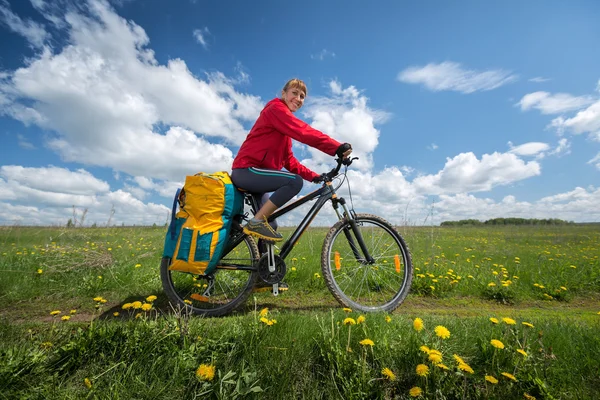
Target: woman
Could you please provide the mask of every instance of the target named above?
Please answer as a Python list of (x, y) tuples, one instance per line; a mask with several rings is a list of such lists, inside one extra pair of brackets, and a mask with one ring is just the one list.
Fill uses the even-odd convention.
[(302, 80), (292, 79), (285, 84), (280, 97), (268, 102), (246, 138), (233, 162), (231, 179), (236, 186), (252, 193), (260, 194), (273, 192), (269, 198), (265, 199), (260, 209), (244, 228), (244, 232), (264, 240), (273, 241), (281, 241), (283, 237), (267, 223), (267, 219), (272, 213), (299, 193), (303, 185), (303, 179), (316, 183), (322, 181), (320, 175), (301, 164), (292, 154), (292, 139), (318, 149), (331, 156), (347, 157), (352, 151), (351, 145), (347, 143), (342, 144), (310, 126), (293, 115), (303, 105), (307, 92), (306, 86)]

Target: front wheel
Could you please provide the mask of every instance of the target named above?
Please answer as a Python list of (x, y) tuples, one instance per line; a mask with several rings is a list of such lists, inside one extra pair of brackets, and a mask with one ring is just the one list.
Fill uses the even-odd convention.
[(224, 255), (214, 271), (207, 275), (196, 275), (184, 272), (169, 270), (171, 259), (164, 256), (161, 263), (161, 278), (164, 290), (173, 306), (194, 314), (209, 316), (220, 316), (230, 313), (243, 304), (252, 292), (256, 282), (258, 274), (256, 267), (256, 263), (259, 257), (259, 251), (253, 238), (245, 235), (238, 245)]
[(332, 227), (325, 238), (321, 258), (321, 265), (324, 278), (329, 289), (337, 300), (344, 306), (365, 312), (385, 311), (390, 312), (397, 308), (407, 296), (412, 282), (413, 268), (408, 247), (400, 235), (389, 222), (377, 216), (369, 214), (357, 214), (354, 220), (370, 256), (370, 261), (366, 260), (349, 220), (341, 220)]

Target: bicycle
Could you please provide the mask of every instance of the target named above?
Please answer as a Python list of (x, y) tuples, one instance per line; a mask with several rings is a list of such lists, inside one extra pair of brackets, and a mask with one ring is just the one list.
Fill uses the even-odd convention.
[[(340, 305), (365, 312), (393, 311), (405, 300), (412, 282), (413, 268), (410, 253), (405, 241), (393, 226), (383, 218), (370, 214), (356, 214), (353, 207), (349, 209), (344, 198), (337, 196), (336, 191), (347, 179), (347, 169), (356, 158), (336, 159), (337, 165), (329, 172), (322, 175), (323, 183), (320, 188), (277, 210), (269, 217), (271, 221), (312, 200), (317, 200), (289, 238), (283, 242), (276, 256), (273, 244), (268, 244), (266, 253), (261, 255), (254, 237), (243, 233), (242, 225), (248, 214), (240, 215), (234, 220), (229, 239), (220, 261), (215, 271), (207, 275), (197, 275), (169, 270), (170, 259), (164, 256), (161, 263), (161, 278), (164, 290), (171, 302), (191, 313), (208, 316), (220, 316), (230, 313), (245, 303), (259, 280), (272, 286), (274, 296), (278, 294), (278, 288), (287, 271), (285, 260), (297, 242), (326, 202), (330, 201), (339, 220), (331, 227), (324, 240), (321, 255), (321, 268), (326, 285)], [(259, 205), (253, 194), (244, 192), (244, 200), (255, 214)], [(343, 175), (341, 183), (334, 189), (333, 180)], [(339, 174), (342, 165), (346, 166), (344, 172)]]

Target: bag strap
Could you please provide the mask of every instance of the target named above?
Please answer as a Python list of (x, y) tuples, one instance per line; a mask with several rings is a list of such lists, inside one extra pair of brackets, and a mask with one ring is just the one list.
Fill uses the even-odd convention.
[(176, 210), (179, 198), (180, 193), (182, 189), (180, 188), (178, 189), (177, 190), (176, 195), (175, 195), (172, 207), (172, 214), (171, 219), (170, 228), (171, 239), (174, 240), (176, 235), (176, 227), (175, 220)]

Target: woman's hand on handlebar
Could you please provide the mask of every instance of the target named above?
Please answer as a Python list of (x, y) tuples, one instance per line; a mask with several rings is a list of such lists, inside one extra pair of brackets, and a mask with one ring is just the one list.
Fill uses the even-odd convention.
[(339, 146), (336, 152), (336, 155), (341, 158), (345, 158), (349, 156), (352, 152), (352, 145), (348, 143), (343, 143), (343, 144)]

